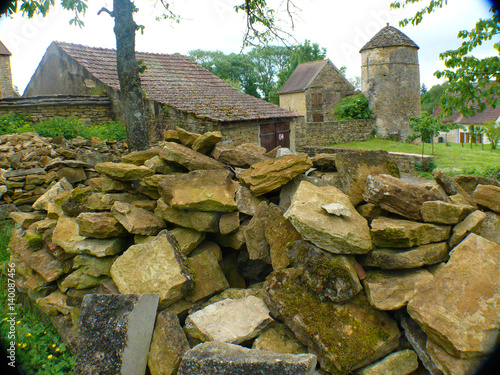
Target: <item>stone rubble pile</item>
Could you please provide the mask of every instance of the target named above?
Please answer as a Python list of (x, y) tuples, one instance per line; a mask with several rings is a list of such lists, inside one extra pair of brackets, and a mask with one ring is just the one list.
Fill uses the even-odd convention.
[[(400, 181), (398, 171), (385, 152), (345, 152), (338, 160), (330, 155), (318, 155), (313, 158), (279, 149), (268, 153), (258, 145), (222, 146), (220, 133), (193, 134), (179, 128), (166, 132), (163, 144), (146, 151), (128, 153), (116, 160), (112, 143), (101, 161), (80, 166), (60, 157), (61, 166), (48, 181), (54, 159), (38, 166), (40, 173), (27, 173), (15, 181), (8, 176), (14, 169), (4, 172), (1, 180), (12, 199), (12, 182), (28, 184), (28, 176), (44, 176), (43, 191), (25, 212), (11, 212), (11, 218), (18, 224), (9, 246), (17, 269), (17, 284), (47, 315), (78, 356), (74, 374), (91, 374), (107, 366), (116, 369), (133, 368), (135, 374), (146, 372), (146, 364), (151, 374), (352, 374), (467, 374), (478, 367), (495, 346), (500, 325), (500, 185), (497, 181), (469, 176), (449, 177), (436, 170), (435, 181), (421, 186)], [(74, 180), (63, 168), (82, 169), (86, 178)], [(55, 156), (54, 141), (39, 139), (40, 143)], [(25, 163), (23, 169), (36, 167)]]

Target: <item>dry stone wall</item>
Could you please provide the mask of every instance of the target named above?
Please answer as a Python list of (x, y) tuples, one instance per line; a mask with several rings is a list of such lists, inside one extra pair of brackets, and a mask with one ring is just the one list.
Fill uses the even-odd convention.
[[(146, 362), (151, 374), (226, 374), (232, 371), (261, 374), (371, 374), (409, 374), (417, 370), (434, 374), (468, 373), (479, 366), (493, 349), (500, 324), (500, 283), (496, 276), (500, 270), (500, 230), (494, 228), (500, 217), (500, 182), (472, 177), (454, 179), (436, 171), (434, 182), (424, 185), (408, 184), (395, 177), (400, 173), (386, 152), (347, 151), (338, 161), (330, 155), (314, 156), (277, 149), (268, 153), (255, 144), (221, 145), (222, 135), (216, 131), (200, 135), (180, 129), (166, 133), (166, 142), (146, 151), (117, 155), (118, 143), (72, 144), (26, 135), (4, 149), (23, 150), (22, 166), (4, 164), (2, 181), (11, 199), (20, 181), (26, 191), (38, 177), (45, 192), (21, 212), (10, 213), (17, 225), (9, 246), (16, 269), (17, 288), (38, 303), (77, 355), (76, 374), (86, 374), (96, 366), (121, 369), (136, 364), (135, 373), (144, 373)], [(27, 156), (31, 141), (52, 153), (35, 161), (40, 173), (22, 172), (36, 167)], [(119, 327), (121, 336), (96, 335), (102, 315)], [(121, 309), (92, 309), (92, 301), (110, 300)], [(147, 315), (135, 312), (121, 325), (122, 311), (147, 311)], [(92, 149), (101, 147), (99, 155), (112, 155), (111, 160), (98, 160)], [(84, 167), (77, 155), (95, 155)], [(79, 179), (71, 179), (70, 169), (84, 172)], [(125, 347), (119, 356), (106, 356), (106, 352)], [(56, 162), (60, 169), (47, 178)], [(126, 348), (142, 348), (134, 354)], [(148, 326), (147, 334), (139, 327)]]

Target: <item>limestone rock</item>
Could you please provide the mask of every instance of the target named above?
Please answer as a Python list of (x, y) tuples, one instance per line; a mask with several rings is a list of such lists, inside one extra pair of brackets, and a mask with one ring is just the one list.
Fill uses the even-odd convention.
[(180, 249), (183, 254), (187, 255), (197, 247), (206, 237), (206, 233), (197, 231), (193, 229), (187, 228), (175, 228), (169, 231), (175, 238), (178, 244)]
[(108, 238), (124, 236), (128, 235), (128, 233), (121, 223), (109, 212), (85, 212), (78, 215), (76, 219), (79, 227), (79, 235), (84, 237), (99, 238)]
[(50, 315), (54, 316), (60, 313), (66, 315), (70, 314), (71, 307), (67, 305), (67, 295), (58, 290), (57, 290), (45, 297), (37, 299), (36, 303), (38, 308)]
[(200, 170), (198, 171), (193, 171), (187, 174), (175, 175), (168, 176), (159, 183), (158, 188), (162, 198), (172, 208), (211, 212), (228, 212), (235, 211), (237, 207), (234, 197), (238, 184), (231, 179), (231, 172), (224, 170)]
[(311, 157), (311, 161), (313, 162), (313, 167), (318, 169), (321, 170), (327, 170), (336, 171), (336, 154), (319, 153), (321, 154), (317, 154), (313, 157)]
[(153, 236), (159, 233), (166, 225), (164, 221), (156, 216), (151, 212), (127, 203), (117, 202), (113, 204), (111, 211), (115, 219), (119, 221), (129, 233), (147, 236)]
[(364, 203), (366, 204), (361, 204), (356, 207), (356, 209), (360, 215), (366, 219), (371, 222), (373, 220), (382, 216), (387, 216), (388, 212), (384, 210), (372, 203)]
[(496, 342), (500, 325), (500, 283), (497, 276), (500, 270), (500, 245), (492, 242), (474, 234), (470, 235), (451, 252), (450, 259), (441, 269), (431, 284), (421, 284), (408, 304), (408, 312), (412, 318), (416, 320), (429, 337), (444, 348), (449, 353), (460, 358), (470, 358), (487, 355), (494, 349)]
[(472, 197), (458, 184), (449, 176), (439, 169), (434, 169), (432, 173), (435, 180), (445, 191), (449, 196), (460, 195), (464, 198), (467, 203), (473, 205)]
[(203, 154), (207, 154), (211, 152), (217, 143), (223, 139), (222, 134), (218, 131), (213, 131), (211, 132), (207, 132), (198, 137), (193, 143), (191, 147), (193, 150)]
[(201, 135), (201, 134), (196, 133), (192, 132), (188, 132), (188, 131), (182, 128), (177, 126), (176, 129), (179, 139), (182, 144), (187, 147), (191, 147), (194, 143)]
[(132, 245), (116, 260), (111, 268), (111, 275), (120, 292), (124, 294), (133, 293), (159, 294), (161, 307), (163, 308), (183, 298), (194, 286), (193, 276), (187, 265), (186, 260), (177, 247), (175, 241), (167, 231), (162, 231), (155, 239), (144, 244)]
[(322, 301), (329, 300), (338, 303), (344, 303), (353, 297), (363, 289), (354, 266), (356, 262), (353, 256), (339, 255), (328, 253), (305, 241), (299, 240), (294, 243), (293, 247), (289, 248), (288, 253), (291, 260), (294, 266), (299, 272), (301, 282), (309, 287), (310, 291), (317, 294)]
[(232, 145), (217, 145), (213, 151), (212, 156), (217, 160), (221, 162), (232, 166), (244, 168), (248, 168), (252, 165), (269, 159), (262, 154), (258, 154), (254, 152), (244, 148), (231, 146)]
[(89, 294), (84, 297), (81, 312), (81, 338), (78, 348), (78, 353), (74, 370), (74, 375), (93, 374), (142, 374), (146, 372), (147, 359), (155, 320), (158, 301), (158, 296), (152, 295), (124, 295), (102, 294)]
[[(294, 196), (291, 205), (284, 215), (301, 235), (304, 240), (310, 241), (319, 247), (332, 253), (349, 254), (361, 254), (366, 253), (373, 247), (367, 221), (358, 214), (347, 196), (335, 187), (318, 187), (303, 180)], [(329, 214), (320, 207), (330, 203), (339, 203), (349, 208), (352, 217), (338, 217)]]
[(193, 229), (202, 232), (219, 233), (219, 213), (213, 212), (205, 212), (186, 210), (177, 209), (169, 206), (163, 199), (159, 199), (155, 211), (154, 210), (155, 215), (163, 219), (167, 222), (180, 226)]
[(186, 297), (187, 301), (195, 302), (221, 292), (230, 287), (218, 262), (217, 255), (209, 249), (200, 249), (192, 252), (190, 257), (188, 259), (188, 264), (193, 274), (195, 282), (194, 288), (191, 294)]
[(245, 244), (246, 239), (245, 236), (245, 232), (246, 228), (250, 221), (250, 219), (245, 219), (240, 225), (237, 231), (226, 235), (223, 235), (219, 233), (215, 235), (213, 239), (219, 244), (224, 247), (233, 248), (231, 249), (240, 250)]
[(100, 282), (103, 277), (95, 277), (84, 273), (83, 269), (77, 269), (77, 270), (64, 277), (62, 281), (58, 282), (58, 286), (59, 286), (61, 290), (66, 290), (69, 288), (79, 289), (77, 290), (92, 288), (98, 286)]
[(474, 201), (479, 205), (487, 208), (500, 214), (500, 186), (484, 185), (479, 184), (474, 192)]
[(419, 365), (418, 362), (418, 358), (416, 354), (413, 350), (407, 349), (390, 354), (378, 362), (363, 368), (355, 372), (355, 375), (408, 375), (416, 371)]
[(162, 311), (157, 316), (152, 338), (151, 345), (148, 357), (148, 367), (151, 375), (176, 375), (182, 357), (190, 348), (189, 344), (176, 314), (166, 311)]
[(254, 195), (247, 187), (243, 186), (239, 186), (237, 190), (235, 195), (235, 199), (238, 209), (238, 211), (249, 216), (253, 216), (257, 207), (264, 198), (259, 198)]
[(156, 173), (161, 174), (181, 173), (187, 170), (178, 164), (170, 163), (162, 159), (158, 156), (155, 156), (150, 159), (146, 160), (144, 163), (145, 166), (151, 169)]
[(185, 146), (171, 142), (164, 142), (159, 157), (169, 162), (173, 162), (181, 165), (191, 171), (201, 169), (225, 169), (226, 167), (224, 164), (209, 157), (193, 150)]
[(295, 334), (298, 340), (307, 346), (312, 354), (316, 354), (323, 370), (335, 375), (345, 375), (356, 369), (367, 365), (391, 352), (397, 347), (400, 334), (396, 323), (383, 312), (373, 309), (361, 293), (343, 305), (334, 303), (330, 301), (321, 301), (318, 296), (300, 283), (300, 272), (291, 268), (283, 270), (275, 271), (269, 276), (264, 286), (264, 299), (274, 317), (284, 322)]
[(276, 159), (272, 159), (254, 164), (239, 176), (240, 180), (248, 186), (254, 195), (259, 196), (275, 190), (284, 185), (295, 177), (305, 172), (312, 167), (312, 163), (307, 154), (301, 153), (281, 157)]
[(53, 203), (55, 199), (58, 194), (64, 191), (71, 191), (73, 188), (71, 184), (64, 178), (57, 183), (48, 190), (34, 202), (32, 206), (34, 210), (42, 211), (48, 211)]
[(433, 280), (433, 275), (425, 269), (417, 269), (415, 270), (399, 270), (393, 271), (371, 270), (367, 271), (367, 277), (362, 281), (368, 300), (372, 306), (380, 310), (396, 310), (405, 306), (415, 292), (415, 288), (422, 283), (428, 282)]
[(481, 229), (479, 234), (483, 237), (489, 240), (500, 244), (500, 215), (493, 212), (485, 212), (486, 217), (482, 224)]
[(300, 235), (290, 222), (284, 218), (284, 211), (278, 206), (270, 202), (267, 212), (267, 222), (265, 226), (265, 236), (270, 248), (270, 257), (273, 270), (285, 269), (290, 263), (286, 250), (287, 244), (300, 239)]
[(495, 180), (490, 178), (486, 178), (481, 176), (467, 175), (458, 175), (451, 178), (457, 184), (471, 197), (472, 197), (476, 188), (479, 184), (484, 185), (491, 185), (495, 186), (500, 187), (500, 181)]
[(371, 230), (374, 246), (379, 247), (406, 248), (436, 242), (444, 241), (448, 239), (451, 231), (451, 227), (447, 226), (396, 219), (382, 217), (372, 221), (371, 226)]
[(269, 253), (270, 248), (265, 235), (265, 229), (268, 222), (267, 218), (268, 204), (265, 202), (261, 202), (258, 206), (254, 215), (248, 223), (243, 231), (250, 260), (261, 260), (269, 264), (271, 263), (270, 252)]
[(94, 165), (95, 170), (100, 173), (104, 174), (112, 178), (123, 181), (130, 181), (140, 179), (154, 174), (155, 172), (144, 166), (138, 166), (134, 164), (122, 163), (105, 162)]
[(119, 181), (111, 178), (105, 175), (99, 176), (101, 177), (92, 178), (88, 180), (89, 186), (94, 189), (98, 190), (102, 192), (121, 192), (128, 189), (127, 182)]
[(264, 350), (276, 353), (282, 353), (299, 354), (308, 352), (307, 347), (300, 343), (295, 337), (292, 331), (283, 324), (277, 324), (270, 327), (261, 332), (252, 345), (252, 349)]
[(479, 373), (480, 367), (487, 358), (488, 357), (480, 357), (461, 359), (453, 356), (448, 353), (440, 346), (428, 338), (426, 345), (426, 349), (430, 357), (440, 371), (441, 370), (444, 375), (467, 375)]
[(25, 229), (27, 228), (34, 223), (43, 219), (45, 215), (40, 214), (42, 213), (32, 212), (10, 212), (9, 216), (18, 226)]
[(358, 150), (346, 150), (335, 155), (335, 163), (342, 185), (342, 191), (349, 196), (354, 207), (363, 201), (363, 193), (365, 189), (366, 180), (369, 175), (374, 176), (382, 174), (389, 175), (398, 178), (400, 177), (399, 170), (396, 164), (390, 158), (388, 152), (384, 151)]
[(452, 231), (452, 235), (449, 241), (450, 247), (453, 247), (462, 241), (469, 233), (473, 233), (478, 234), (481, 232), (481, 227), (487, 216), (484, 212), (477, 210), (470, 214), (461, 222), (454, 226)]
[(439, 201), (430, 201), (422, 203), (421, 212), (424, 222), (440, 224), (456, 224), (463, 220), (468, 215), (476, 209), (473, 206), (460, 204), (455, 204)]
[(386, 269), (402, 269), (415, 268), (440, 263), (448, 260), (449, 256), (449, 248), (446, 242), (438, 242), (419, 246), (411, 248), (400, 249), (390, 248), (376, 248), (367, 254), (358, 257), (359, 263), (364, 266), (375, 267)]
[(65, 216), (61, 216), (58, 221), (52, 235), (52, 242), (64, 249), (65, 252), (69, 254), (86, 254), (100, 257), (116, 255), (126, 249), (126, 240), (122, 238), (96, 239), (80, 236), (78, 223), (76, 219)]
[(426, 189), (420, 185), (407, 183), (401, 180), (388, 175), (380, 175), (376, 176), (369, 176), (366, 180), (366, 187), (363, 196), (364, 200), (370, 203), (373, 203), (388, 211), (412, 220), (422, 221), (422, 216), (420, 210), (423, 203), (427, 201), (434, 201), (439, 200), (444, 201), (443, 197)]
[(221, 342), (206, 342), (198, 345), (186, 353), (181, 362), (178, 375), (217, 375), (240, 374), (265, 375), (313, 375), (317, 360), (315, 356), (310, 354), (279, 354), (266, 351), (245, 348), (240, 346)]
[(221, 234), (223, 235), (232, 233), (239, 229), (240, 223), (239, 211), (232, 211), (234, 212), (223, 213), (220, 218), (219, 223), (219, 229)]
[(141, 199), (142, 195), (136, 195), (128, 193), (94, 193), (89, 195), (85, 202), (85, 207), (87, 211), (107, 211), (112, 209), (114, 202), (131, 203)]
[(132, 164), (139, 166), (144, 165), (145, 161), (151, 159), (159, 154), (159, 148), (150, 148), (140, 151), (133, 151), (127, 154), (121, 155), (121, 163)]
[(349, 208), (342, 204), (338, 203), (329, 203), (331, 204), (322, 205), (324, 206), (320, 207), (330, 214), (334, 215), (339, 216), (351, 217), (351, 213), (349, 209)]
[(196, 338), (202, 341), (220, 341), (230, 343), (238, 344), (253, 338), (257, 336), (260, 332), (274, 321), (269, 315), (269, 310), (261, 299), (254, 296), (249, 296), (242, 299), (226, 299), (209, 305), (203, 309), (189, 315), (184, 328), (188, 336)]
[(54, 281), (63, 274), (69, 271), (71, 266), (68, 262), (59, 260), (52, 255), (45, 246), (35, 252), (30, 248), (26, 240), (25, 231), (21, 228), (15, 228), (12, 232), (11, 238), (8, 246), (12, 254), (16, 254), (32, 269), (41, 275), (45, 281), (50, 282)]
[(93, 256), (85, 255), (78, 255), (73, 258), (73, 269), (80, 269), (84, 273), (91, 276), (95, 277), (104, 276), (111, 277), (110, 269), (117, 257), (116, 256), (110, 257), (106, 257), (98, 258)]

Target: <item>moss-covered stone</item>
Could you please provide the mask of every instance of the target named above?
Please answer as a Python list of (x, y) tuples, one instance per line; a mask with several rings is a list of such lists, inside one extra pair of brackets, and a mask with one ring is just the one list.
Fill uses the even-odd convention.
[(300, 271), (292, 268), (273, 272), (268, 278), (264, 286), (264, 299), (274, 317), (283, 321), (295, 334), (298, 340), (307, 346), (312, 353), (316, 354), (323, 370), (335, 375), (344, 375), (355, 369), (362, 367), (391, 352), (397, 347), (400, 334), (396, 323), (386, 314), (371, 307), (364, 294), (360, 293), (346, 304), (342, 305), (327, 301), (321, 301), (317, 294), (304, 287), (300, 281)]

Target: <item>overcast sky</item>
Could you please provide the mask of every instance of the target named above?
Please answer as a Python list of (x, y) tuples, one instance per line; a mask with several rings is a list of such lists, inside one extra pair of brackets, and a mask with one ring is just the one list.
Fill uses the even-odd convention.
[[(292, 30), (285, 14), (278, 12), (279, 18), (283, 19), (283, 28), (289, 31), (300, 44), (307, 39), (327, 49), (327, 55), (337, 67), (346, 66), (348, 77), (360, 76), (360, 60), (359, 49), (387, 23), (398, 28), (398, 20), (415, 13), (415, 7), (403, 10), (389, 10), (390, 0), (292, 0), (297, 7)], [(179, 24), (153, 20), (160, 11), (152, 6), (157, 0), (135, 0), (140, 11), (135, 18), (137, 23), (145, 25), (145, 34), (136, 36), (136, 50), (144, 52), (187, 54), (192, 49), (217, 50), (240, 53), (244, 28), (243, 14), (236, 14), (233, 7), (243, 0), (172, 0), (172, 10), (183, 18)], [(89, 0), (89, 8), (84, 18), (85, 27), (81, 29), (67, 24), (72, 14), (57, 6), (44, 18), (38, 17), (29, 21), (18, 15), (11, 19), (0, 18), (0, 39), (12, 53), (11, 60), (14, 85), (23, 92), (49, 44), (54, 40), (107, 48), (115, 48), (112, 17), (104, 13), (97, 17), (98, 10), (102, 7), (112, 8), (112, 0)], [(448, 0), (449, 5), (429, 16), (417, 27), (408, 26), (400, 29), (420, 47), (419, 54), (421, 80), (428, 88), (440, 82), (432, 75), (434, 71), (444, 68), (438, 53), (460, 46), (457, 35), (460, 30), (473, 28), (478, 19), (489, 17), (489, 4), (487, 0)], [(494, 55), (493, 43), (487, 43), (475, 52), (475, 56), (482, 57)], [(281, 0), (267, 0), (271, 7), (278, 10), (285, 1)]]

